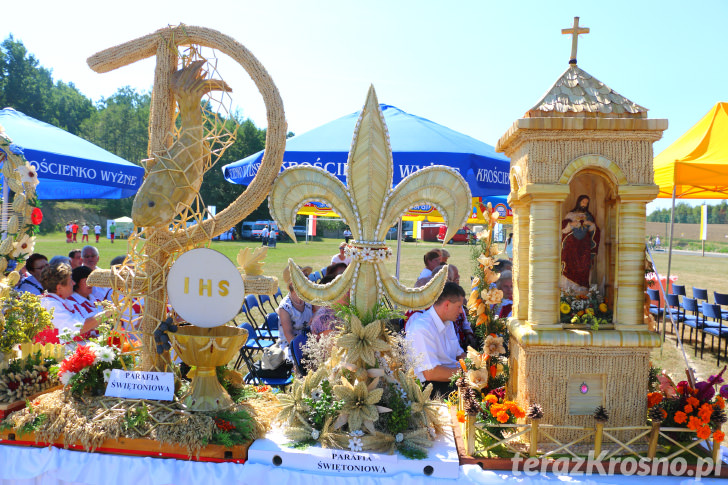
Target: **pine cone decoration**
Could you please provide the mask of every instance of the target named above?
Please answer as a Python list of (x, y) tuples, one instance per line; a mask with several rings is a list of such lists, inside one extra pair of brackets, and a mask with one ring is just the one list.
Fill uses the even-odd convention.
[(464, 408), (465, 412), (469, 415), (476, 415), (481, 409), (480, 404), (477, 397), (476, 391), (472, 388), (467, 388), (464, 393)]
[(467, 384), (464, 378), (462, 377), (461, 377), (456, 380), (456, 385), (458, 389), (463, 388), (467, 386)]
[(663, 409), (659, 406), (654, 406), (649, 410), (648, 415), (649, 419), (654, 423), (661, 423), (663, 420)]
[(594, 413), (593, 416), (596, 421), (604, 423), (608, 421), (609, 417), (609, 415), (605, 407), (600, 405), (596, 408)]
[(543, 417), (544, 413), (542, 407), (538, 404), (532, 404), (529, 408), (527, 412), (526, 417), (532, 420), (539, 419)]
[(725, 411), (721, 409), (715, 409), (715, 407), (713, 413), (711, 417), (711, 421), (715, 422), (717, 425), (721, 425), (728, 421), (728, 416), (727, 416)]

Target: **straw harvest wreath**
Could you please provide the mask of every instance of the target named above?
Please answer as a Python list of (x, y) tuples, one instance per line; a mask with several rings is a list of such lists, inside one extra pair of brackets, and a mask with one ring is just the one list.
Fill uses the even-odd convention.
[[(0, 245), (0, 274), (4, 275), (9, 268), (14, 269), (12, 262), (20, 263), (26, 260), (33, 251), (35, 239), (34, 234), (42, 219), (42, 213), (40, 209), (35, 190), (38, 183), (37, 173), (35, 169), (24, 157), (22, 148), (15, 145), (0, 125), (0, 163), (2, 163), (2, 174), (9, 188), (14, 194), (12, 202), (12, 214), (8, 220), (6, 234)], [(5, 297), (13, 286), (18, 282), (20, 277), (18, 272), (13, 271), (0, 281), (0, 298)], [(10, 202), (3, 200), (3, 204)]]

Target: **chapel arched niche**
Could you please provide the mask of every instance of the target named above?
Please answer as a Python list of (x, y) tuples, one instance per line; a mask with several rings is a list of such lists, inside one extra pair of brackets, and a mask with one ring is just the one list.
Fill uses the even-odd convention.
[[(599, 230), (599, 235), (596, 255), (589, 276), (589, 285), (596, 284), (599, 292), (611, 302), (615, 302), (615, 287), (617, 252), (618, 185), (627, 181), (620, 168), (613, 162), (601, 156), (590, 155), (575, 159), (565, 169), (560, 182), (568, 185), (570, 191), (562, 204), (561, 211), (562, 231), (563, 233), (563, 222), (569, 213), (578, 210), (577, 204), (582, 196), (587, 196), (589, 201), (588, 210)], [(562, 277), (559, 284), (563, 288), (570, 288), (569, 282)]]
[(589, 285), (596, 284), (601, 294), (606, 295), (612, 302), (614, 283), (612, 265), (613, 260), (614, 223), (616, 195), (616, 188), (611, 184), (610, 180), (596, 170), (584, 169), (577, 174), (569, 184), (570, 191), (561, 208), (561, 220), (563, 221), (569, 212), (580, 209), (575, 205), (581, 196), (587, 195), (589, 203), (587, 209), (592, 216), (599, 231), (595, 260), (589, 276)]

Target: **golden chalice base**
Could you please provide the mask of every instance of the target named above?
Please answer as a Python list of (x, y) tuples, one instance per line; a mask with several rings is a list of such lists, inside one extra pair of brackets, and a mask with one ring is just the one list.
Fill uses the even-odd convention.
[(181, 398), (190, 411), (211, 411), (225, 409), (233, 405), (233, 401), (218, 381), (215, 368), (229, 362), (247, 339), (248, 334), (247, 330), (228, 326), (223, 326), (212, 328), (205, 328), (193, 326), (183, 326), (175, 333), (169, 333), (171, 344), (184, 362), (191, 366), (196, 366), (196, 371), (192, 380), (190, 391)]

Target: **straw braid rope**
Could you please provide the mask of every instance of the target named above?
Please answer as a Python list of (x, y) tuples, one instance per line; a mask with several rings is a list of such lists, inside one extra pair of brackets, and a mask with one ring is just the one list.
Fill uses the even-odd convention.
[[(136, 301), (143, 299), (144, 312), (139, 326), (142, 336), (142, 369), (147, 370), (164, 369), (169, 363), (168, 353), (158, 356), (155, 351), (155, 343), (151, 335), (167, 314), (166, 278), (170, 267), (180, 254), (195, 247), (208, 244), (211, 239), (239, 222), (262, 202), (280, 169), (284, 152), (287, 127), (280, 95), (274, 83), (260, 62), (243, 46), (228, 36), (210, 29), (181, 25), (160, 30), (154, 33), (98, 53), (88, 59), (89, 66), (97, 72), (106, 72), (154, 55), (157, 59), (150, 117), (149, 155), (156, 158), (163, 157), (174, 140), (178, 140), (182, 134), (173, 130), (176, 104), (170, 81), (178, 66), (180, 56), (184, 67), (203, 57), (198, 47), (212, 48), (228, 55), (244, 67), (256, 85), (265, 102), (268, 124), (264, 157), (257, 175), (245, 191), (227, 208), (215, 216), (205, 220), (205, 206), (198, 194), (201, 177), (189, 177), (185, 171), (175, 171), (175, 189), (192, 190), (195, 196), (191, 202), (180, 202), (181, 209), (172, 222), (172, 230), (163, 225), (142, 228), (129, 239), (129, 254), (123, 268), (95, 272), (89, 278), (89, 284), (100, 286), (113, 286), (126, 296), (121, 304), (127, 309)], [(234, 138), (234, 131), (228, 134), (216, 119), (202, 126), (213, 126), (212, 131), (205, 132), (195, 143), (201, 144), (203, 140), (211, 147), (212, 154), (219, 157)], [(246, 290), (272, 294), (272, 279), (245, 277)], [(203, 167), (203, 173), (212, 166), (213, 161), (197, 160)], [(186, 56), (178, 53), (178, 46), (191, 46)], [(148, 165), (147, 174), (154, 170), (154, 165)]]

